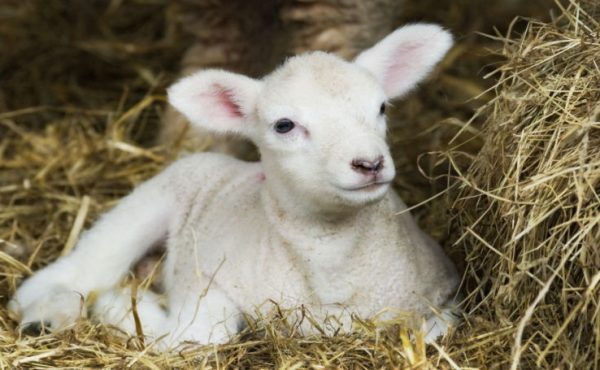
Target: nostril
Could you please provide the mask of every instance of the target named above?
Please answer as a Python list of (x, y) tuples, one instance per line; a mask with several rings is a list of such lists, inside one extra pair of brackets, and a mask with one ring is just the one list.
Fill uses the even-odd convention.
[(374, 164), (374, 171), (377, 172), (381, 171), (382, 168), (383, 170), (383, 165), (384, 161), (383, 156), (379, 156), (381, 157), (378, 157)]
[(379, 156), (375, 161), (371, 161), (364, 159), (354, 159), (351, 163), (352, 169), (358, 172), (365, 174), (375, 174), (379, 172), (383, 167), (384, 160), (383, 156)]

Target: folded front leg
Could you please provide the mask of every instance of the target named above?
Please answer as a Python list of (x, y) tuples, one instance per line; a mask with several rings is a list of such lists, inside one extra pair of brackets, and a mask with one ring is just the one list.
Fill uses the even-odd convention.
[(167, 328), (169, 328), (169, 335), (166, 340), (167, 347), (175, 347), (182, 342), (189, 341), (205, 344), (212, 343), (224, 343), (241, 330), (244, 320), (241, 310), (219, 287), (211, 287), (206, 292), (196, 293), (191, 292), (184, 297), (169, 303), (169, 314), (167, 320)]
[[(239, 332), (243, 318), (237, 306), (219, 288), (211, 288), (204, 294), (187, 294), (184, 300), (173, 302), (167, 302), (166, 307), (161, 307), (160, 300), (157, 295), (149, 291), (140, 291), (137, 296), (136, 310), (143, 333), (146, 339), (146, 343), (150, 343), (162, 350), (176, 347), (183, 342), (192, 342), (202, 344), (227, 342), (231, 337)], [(94, 307), (94, 316), (102, 322), (116, 327), (131, 335), (138, 335), (131, 302), (131, 292), (127, 289), (121, 289), (107, 292), (100, 296)]]

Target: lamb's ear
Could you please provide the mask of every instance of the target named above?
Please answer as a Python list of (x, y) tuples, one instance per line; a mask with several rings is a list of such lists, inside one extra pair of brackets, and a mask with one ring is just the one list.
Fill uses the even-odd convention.
[(254, 129), (252, 122), (258, 95), (261, 86), (261, 82), (245, 76), (221, 70), (204, 70), (182, 79), (168, 89), (169, 102), (178, 110), (185, 115), (190, 122), (194, 125), (214, 132), (223, 133), (231, 132), (251, 137)]
[(364, 51), (355, 59), (355, 63), (369, 70), (381, 83), (388, 98), (398, 97), (406, 93), (424, 79), (433, 68), (443, 57), (452, 45), (452, 37), (450, 33), (444, 30), (440, 26), (432, 24), (414, 24), (399, 28), (371, 48)]

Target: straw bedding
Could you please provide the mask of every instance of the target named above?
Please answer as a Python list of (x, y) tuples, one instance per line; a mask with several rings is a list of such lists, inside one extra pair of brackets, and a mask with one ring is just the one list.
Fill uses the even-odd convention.
[[(465, 321), (439, 344), (426, 346), (398, 323), (377, 331), (374, 323), (357, 318), (355, 333), (328, 338), (300, 338), (285, 318), (287, 313), (274, 309), (271, 317), (249, 318), (250, 327), (229, 345), (200, 347), (189, 344), (172, 353), (157, 353), (140, 338), (126, 338), (111, 328), (83, 319), (73, 330), (36, 337), (20, 336), (4, 305), (22, 278), (71, 249), (79, 233), (137, 184), (156, 173), (178, 155), (178, 148), (151, 145), (165, 107), (163, 90), (177, 74), (177, 61), (188, 42), (173, 20), (174, 9), (170, 2), (152, 1), (115, 2), (79, 8), (51, 1), (41, 12), (34, 1), (6, 1), (0, 7), (0, 33), (6, 48), (0, 59), (0, 309), (0, 368), (199, 368), (565, 368), (600, 368), (600, 64), (600, 7), (593, 1), (560, 5), (553, 21), (517, 20), (509, 37), (463, 39), (442, 65), (436, 81), (398, 106), (391, 116), (391, 141), (399, 167), (398, 189), (410, 204), (417, 205), (442, 190), (441, 194), (415, 210), (421, 224), (443, 242), (450, 255), (465, 272), (463, 283)], [(487, 81), (464, 76), (479, 73), (484, 62), (502, 61)], [(496, 57), (481, 54), (482, 46), (501, 46)], [(480, 94), (480, 98), (464, 103), (464, 97)], [(63, 32), (59, 38), (52, 34), (56, 28)], [(418, 156), (425, 151), (437, 151), (428, 156)]]

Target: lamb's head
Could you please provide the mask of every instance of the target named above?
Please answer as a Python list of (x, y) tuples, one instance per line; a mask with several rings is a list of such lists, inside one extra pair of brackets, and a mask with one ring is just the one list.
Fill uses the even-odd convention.
[(188, 118), (191, 123), (214, 132), (240, 134), (254, 141), (260, 149), (268, 183), (279, 195), (302, 199), (307, 206), (315, 205), (324, 210), (352, 209), (382, 199), (396, 173), (386, 141), (385, 105), (387, 101), (406, 93), (425, 77), (451, 46), (451, 35), (436, 25), (416, 24), (398, 29), (371, 48), (364, 51), (351, 63), (330, 54), (315, 52), (290, 58), (279, 68), (261, 80), (257, 80), (221, 70), (205, 70), (183, 79), (169, 89), (169, 101)]

